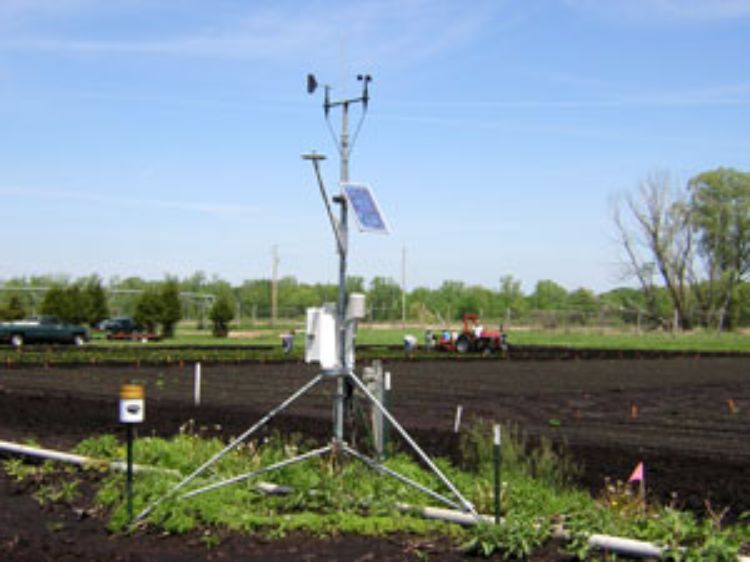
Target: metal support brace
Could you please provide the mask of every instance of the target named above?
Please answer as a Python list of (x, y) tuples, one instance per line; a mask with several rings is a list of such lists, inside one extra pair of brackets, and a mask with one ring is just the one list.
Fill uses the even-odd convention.
[(344, 452), (356, 458), (374, 470), (383, 473), (428, 495), (456, 509), (460, 510), (461, 506), (457, 503), (413, 480), (368, 457), (345, 445), (343, 449)]
[(301, 462), (317, 456), (321, 456), (329, 452), (333, 449), (333, 445), (327, 445), (327, 446), (309, 451), (299, 455), (259, 469), (199, 488), (191, 491), (181, 496), (180, 499), (185, 499), (196, 496), (209, 491), (258, 476), (262, 474), (286, 467), (287, 466)]
[(267, 423), (278, 413), (284, 409), (314, 386), (323, 378), (323, 374), (318, 374), (275, 408), (268, 413), (255, 424), (220, 451), (214, 455), (188, 476), (176, 485), (163, 496), (158, 499), (141, 512), (134, 520), (132, 524), (135, 524), (146, 517), (165, 500), (173, 495), (222, 458), (228, 453), (239, 445), (261, 427)]
[(458, 490), (402, 427), (399, 423), (385, 408), (358, 378), (349, 372), (349, 377), (354, 383), (378, 409), (416, 453), (446, 487), (450, 490), (463, 506), (464, 510), (472, 514), (476, 515), (476, 511), (473, 505), (467, 500), (463, 496)]

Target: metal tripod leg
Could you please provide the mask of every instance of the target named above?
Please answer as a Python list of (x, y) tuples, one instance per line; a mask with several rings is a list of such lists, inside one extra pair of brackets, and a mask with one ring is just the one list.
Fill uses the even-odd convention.
[(478, 515), (473, 505), (465, 498), (432, 461), (428, 456), (402, 427), (398, 422), (358, 378), (351, 371), (347, 375), (354, 383), (377, 408), (390, 423), (445, 486), (449, 489), (462, 505), (464, 510), (474, 515)]
[(209, 467), (214, 464), (274, 417), (278, 413), (287, 407), (294, 401), (313, 387), (323, 378), (323, 374), (319, 374), (312, 379), (275, 408), (268, 413), (255, 424), (220, 451), (214, 455), (192, 473), (176, 485), (164, 495), (158, 499), (136, 516), (132, 523), (134, 525), (146, 517), (165, 500), (174, 494), (192, 481)]
[(457, 503), (413, 480), (389, 468), (367, 456), (345, 445), (342, 449), (344, 452), (360, 460), (374, 470), (381, 472), (396, 479), (403, 483), (413, 487), (418, 490), (456, 509), (460, 510), (461, 506)]
[(321, 456), (332, 450), (332, 444), (327, 446), (306, 452), (295, 457), (289, 458), (256, 470), (221, 481), (193, 490), (181, 496), (180, 499), (186, 499), (222, 487), (245, 480), (252, 478), (261, 474), (267, 473), (317, 456)]

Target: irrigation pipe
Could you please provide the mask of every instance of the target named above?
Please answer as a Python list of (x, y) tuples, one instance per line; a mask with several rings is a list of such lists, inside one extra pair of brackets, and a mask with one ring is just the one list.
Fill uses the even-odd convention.
[(396, 507), (400, 511), (410, 513), (415, 513), (425, 518), (445, 521), (467, 526), (474, 525), (479, 522), (494, 523), (494, 516), (479, 514), (475, 515), (467, 512), (438, 507), (420, 506), (414, 506), (404, 503), (398, 503)]
[[(30, 456), (47, 460), (59, 461), (86, 467), (103, 467), (118, 471), (126, 471), (126, 463), (123, 461), (109, 461), (91, 458), (80, 455), (54, 450), (41, 448), (0, 440), (0, 452), (8, 452), (21, 455)], [(161, 471), (179, 474), (177, 470), (163, 469), (145, 465), (133, 465), (133, 471), (138, 472)]]
[[(4, 452), (78, 465), (84, 467), (101, 467), (116, 471), (125, 472), (127, 467), (125, 461), (108, 461), (60, 451), (36, 447), (0, 440), (0, 453)], [(291, 488), (267, 482), (257, 482), (256, 487), (259, 491), (271, 495), (290, 494)], [(176, 476), (181, 476), (180, 471), (145, 465), (134, 464), (133, 468), (134, 472), (157, 472), (169, 474)]]

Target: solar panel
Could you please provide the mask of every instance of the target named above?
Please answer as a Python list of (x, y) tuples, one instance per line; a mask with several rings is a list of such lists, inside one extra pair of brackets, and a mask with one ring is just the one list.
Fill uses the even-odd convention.
[(353, 209), (360, 231), (387, 234), (388, 232), (388, 227), (369, 186), (363, 184), (343, 183), (342, 190), (351, 208)]

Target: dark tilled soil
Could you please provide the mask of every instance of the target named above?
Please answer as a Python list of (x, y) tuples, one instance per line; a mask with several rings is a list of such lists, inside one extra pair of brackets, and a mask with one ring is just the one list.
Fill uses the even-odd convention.
[[(463, 427), (474, 417), (518, 424), (532, 439), (544, 436), (565, 444), (583, 470), (578, 482), (597, 494), (606, 478), (625, 479), (638, 461), (645, 461), (648, 494), (665, 502), (675, 497), (683, 506), (701, 512), (707, 499), (715, 511), (727, 507), (731, 519), (750, 507), (750, 358), (720, 358), (631, 360), (547, 361), (396, 361), (385, 364), (393, 377), (392, 411), (414, 438), (430, 453), (456, 457), (458, 437), (453, 433), (457, 405), (463, 407)], [(138, 429), (141, 434), (171, 435), (191, 419), (197, 429), (227, 437), (239, 434), (316, 375), (315, 370), (300, 363), (265, 365), (204, 365), (201, 406), (194, 406), (192, 366), (135, 367), (13, 368), (0, 369), (0, 439), (19, 441), (31, 438), (45, 447), (67, 449), (91, 434), (121, 432), (117, 422), (118, 389), (122, 382), (145, 382), (147, 398), (146, 422)], [(0, 480), (0, 558), (19, 560), (111, 559), (118, 560), (276, 560), (420, 560), (427, 554), (430, 560), (462, 560), (447, 544), (417, 544), (409, 537), (378, 540), (344, 536), (326, 541), (300, 535), (271, 543), (252, 536), (226, 536), (219, 547), (207, 550), (199, 537), (164, 537), (147, 534), (136, 538), (108, 536), (100, 517), (80, 517), (73, 508), (62, 506), (44, 509), (3, 476)], [(325, 441), (330, 436), (333, 381), (324, 379), (271, 421), (270, 427), (286, 432), (295, 430)], [(535, 560), (562, 560), (553, 544)]]

